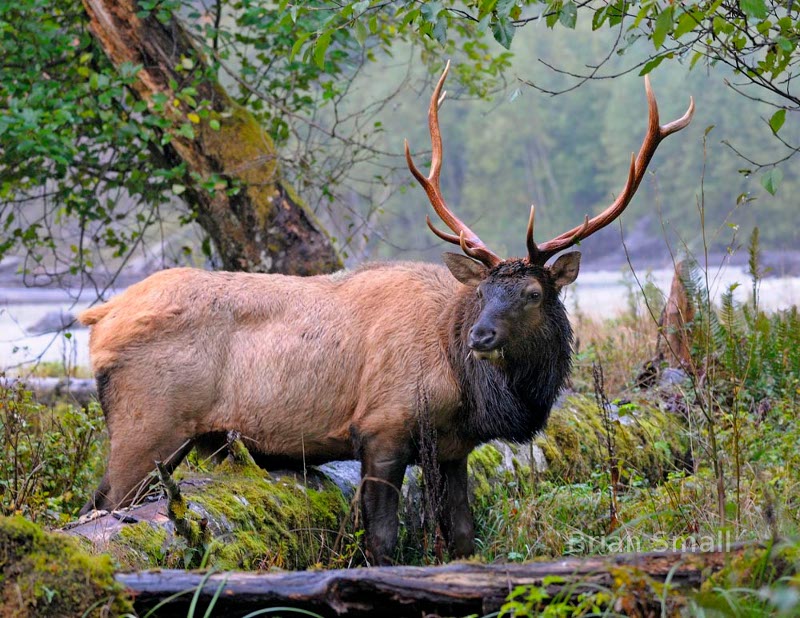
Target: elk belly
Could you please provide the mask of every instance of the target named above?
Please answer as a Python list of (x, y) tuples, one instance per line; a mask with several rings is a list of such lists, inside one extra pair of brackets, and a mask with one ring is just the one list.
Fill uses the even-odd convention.
[(277, 321), (256, 327), (238, 330), (229, 340), (227, 365), (220, 388), (221, 397), (216, 408), (224, 419), (225, 430), (236, 429), (242, 433), (246, 444), (263, 453), (318, 460), (352, 457), (349, 427), (357, 397), (357, 364), (344, 365), (331, 358), (331, 351), (336, 349), (348, 356), (336, 331), (320, 334), (311, 340), (291, 322)]

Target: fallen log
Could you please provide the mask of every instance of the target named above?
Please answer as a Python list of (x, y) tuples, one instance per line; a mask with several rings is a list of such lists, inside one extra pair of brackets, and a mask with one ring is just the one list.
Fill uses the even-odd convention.
[(237, 616), (268, 608), (290, 608), (327, 616), (451, 616), (482, 615), (499, 610), (506, 600), (518, 587), (539, 588), (547, 594), (542, 603), (558, 599), (562, 601), (588, 594), (598, 594), (598, 602), (627, 615), (673, 615), (685, 601), (685, 595), (697, 590), (706, 579), (747, 555), (760, 561), (765, 551), (753, 545), (733, 547), (730, 551), (699, 552), (661, 552), (585, 558), (567, 558), (556, 561), (518, 564), (492, 564), (458, 563), (435, 567), (387, 567), (278, 573), (210, 573), (164, 570), (116, 574), (116, 580), (133, 595), (134, 605), (139, 612), (147, 611), (171, 597), (154, 615), (184, 615), (193, 599), (199, 609), (213, 603), (214, 615)]

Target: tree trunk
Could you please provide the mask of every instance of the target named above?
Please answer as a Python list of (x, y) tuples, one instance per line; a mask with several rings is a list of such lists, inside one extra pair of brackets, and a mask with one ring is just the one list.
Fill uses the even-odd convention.
[[(82, 0), (90, 20), (89, 29), (116, 68), (127, 62), (140, 68), (131, 89), (153, 109), (163, 104), (163, 116), (170, 121), (164, 153), (171, 162), (185, 164), (187, 195), (199, 223), (212, 239), (225, 269), (305, 275), (327, 272), (340, 268), (342, 263), (329, 238), (311, 212), (294, 194), (281, 175), (273, 141), (249, 112), (234, 102), (211, 74), (203, 57), (178, 19), (174, 17), (162, 24), (153, 12), (143, 18), (137, 15), (139, 8), (135, 0)], [(197, 90), (194, 100), (211, 102), (211, 112), (207, 118), (200, 118), (179, 96), (181, 89), (190, 85)], [(175, 71), (182, 64), (191, 64), (191, 70)], [(202, 184), (216, 186), (214, 190), (203, 189)]]
[[(598, 606), (610, 606), (612, 612), (632, 616), (676, 616), (688, 593), (699, 588), (702, 582), (736, 559), (759, 551), (751, 546), (704, 553), (664, 552), (583, 558), (566, 558), (551, 562), (516, 564), (492, 564), (458, 563), (437, 567), (389, 567), (285, 573), (204, 573), (164, 570), (116, 574), (116, 580), (133, 594), (136, 610), (143, 612), (174, 594), (179, 596), (161, 608), (164, 615), (183, 615), (197, 593), (199, 606), (204, 607), (218, 594), (214, 609), (215, 615), (240, 616), (259, 609), (285, 607), (314, 612), (323, 616), (449, 616), (484, 615), (499, 610), (509, 595), (518, 586), (542, 588), (548, 593), (534, 609), (540, 610), (552, 601), (563, 602), (596, 593)], [(663, 584), (669, 580), (670, 592), (665, 592)]]

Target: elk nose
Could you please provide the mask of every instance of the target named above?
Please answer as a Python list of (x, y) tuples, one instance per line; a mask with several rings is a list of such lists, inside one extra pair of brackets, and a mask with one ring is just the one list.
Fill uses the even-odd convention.
[(495, 347), (497, 339), (497, 331), (493, 328), (481, 325), (475, 325), (470, 330), (468, 338), (468, 344), (471, 349), (478, 351), (490, 351)]

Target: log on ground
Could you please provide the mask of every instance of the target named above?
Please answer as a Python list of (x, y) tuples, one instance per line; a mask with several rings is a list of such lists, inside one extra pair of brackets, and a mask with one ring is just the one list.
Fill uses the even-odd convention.
[[(671, 615), (685, 602), (685, 595), (697, 590), (707, 578), (746, 556), (761, 561), (765, 550), (752, 545), (732, 548), (729, 552), (720, 551), (701, 553), (661, 552), (587, 558), (567, 558), (555, 561), (518, 564), (496, 564), (458, 563), (437, 567), (391, 567), (282, 573), (208, 573), (167, 570), (117, 574), (116, 580), (132, 593), (137, 610), (145, 611), (173, 595), (178, 595), (161, 609), (164, 615), (181, 615), (197, 595), (201, 606), (207, 606), (215, 596), (214, 615), (241, 616), (260, 609), (284, 607), (309, 611), (322, 616), (451, 616), (482, 615), (499, 610), (511, 592), (520, 586), (546, 589), (550, 600), (576, 598), (582, 594), (603, 593), (602, 602), (613, 605), (613, 611), (631, 615)], [(668, 581), (670, 591), (665, 593), (663, 584)]]

